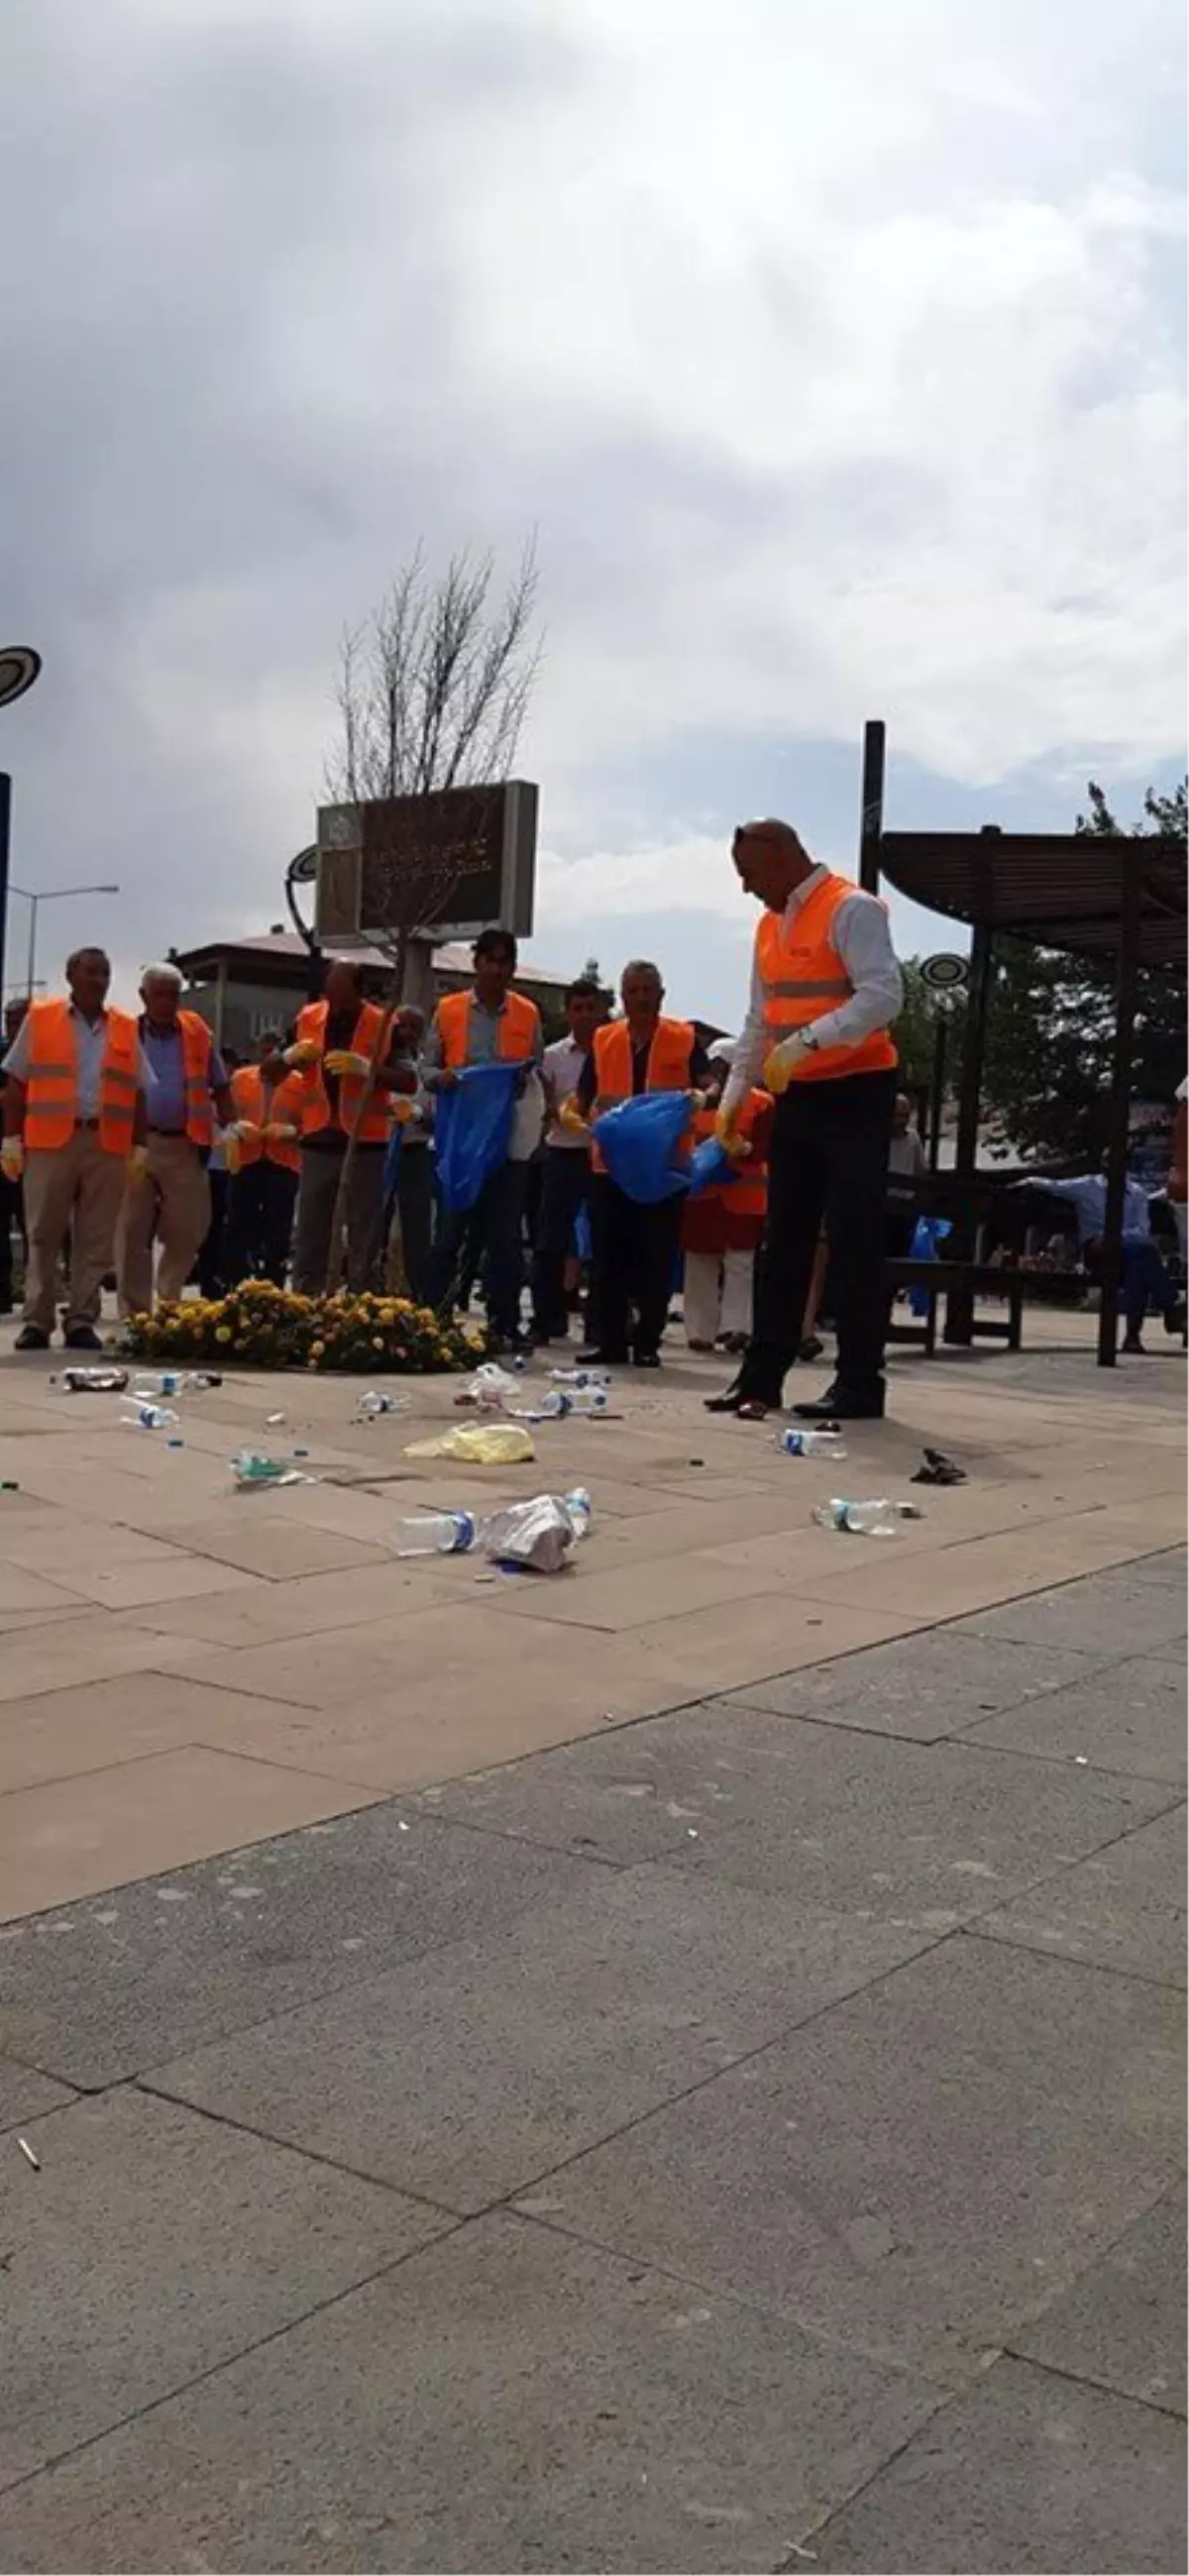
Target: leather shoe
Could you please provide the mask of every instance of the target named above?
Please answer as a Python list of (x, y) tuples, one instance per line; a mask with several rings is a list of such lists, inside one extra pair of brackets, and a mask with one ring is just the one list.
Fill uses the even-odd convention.
[(818, 1401), (795, 1404), (792, 1410), (798, 1419), (810, 1422), (824, 1422), (842, 1420), (881, 1419), (885, 1410), (885, 1390), (881, 1380), (868, 1385), (849, 1388), (840, 1381), (835, 1381)]
[(714, 1414), (728, 1414), (750, 1419), (763, 1419), (768, 1412), (780, 1411), (780, 1397), (776, 1396), (770, 1400), (759, 1395), (756, 1390), (748, 1388), (737, 1380), (717, 1396), (704, 1399), (704, 1408)]
[(15, 1338), (14, 1349), (18, 1351), (47, 1350), (50, 1346), (49, 1335), (39, 1327), (32, 1324), (25, 1324)]
[(101, 1351), (104, 1347), (100, 1336), (91, 1326), (84, 1324), (73, 1327), (64, 1334), (64, 1347), (71, 1350)]

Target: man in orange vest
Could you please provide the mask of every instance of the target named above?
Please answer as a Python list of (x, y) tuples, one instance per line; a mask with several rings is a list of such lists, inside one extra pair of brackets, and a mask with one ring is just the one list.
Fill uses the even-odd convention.
[(474, 980), (470, 991), (442, 996), (434, 1013), (422, 1058), (422, 1079), (430, 1095), (452, 1087), (462, 1069), (504, 1061), (523, 1067), (508, 1157), (488, 1177), (472, 1209), (461, 1211), (441, 1209), (431, 1265), (431, 1302), (443, 1311), (453, 1305), (460, 1262), (466, 1247), (481, 1264), (488, 1319), (500, 1344), (515, 1351), (526, 1343), (519, 1318), (525, 1265), (522, 1233), (528, 1166), (544, 1122), (544, 1096), (537, 1070), (544, 1053), (540, 1017), (534, 1002), (511, 988), (519, 951), (513, 933), (493, 926), (480, 933), (473, 950)]
[(224, 1131), (229, 1177), (223, 1273), (228, 1288), (247, 1278), (264, 1277), (283, 1288), (286, 1279), (300, 1171), (300, 1144), (305, 1085), (299, 1071), (277, 1071), (272, 1041), (266, 1043), (270, 1071), (266, 1074), (261, 1063), (239, 1065), (230, 1078), (234, 1123)]
[(71, 1245), (63, 1340), (71, 1350), (97, 1350), (102, 1281), (113, 1262), (113, 1245), (126, 1185), (144, 1188), (147, 1162), (145, 1096), (152, 1079), (133, 1015), (106, 1007), (111, 965), (101, 948), (76, 950), (65, 965), (69, 997), (32, 1001), (4, 1061), (4, 1137), (0, 1166), (10, 1183), (23, 1177), (28, 1248), (23, 1325), (14, 1345), (19, 1350), (47, 1349), (54, 1324), (56, 1268), (68, 1231)]
[(360, 967), (351, 960), (335, 958), (327, 966), (322, 999), (306, 1004), (297, 1016), (295, 1042), (279, 1056), (263, 1059), (261, 1070), (266, 1080), (296, 1070), (302, 1083), (300, 1163), (293, 1284), (299, 1293), (317, 1296), (325, 1290), (339, 1187), (349, 1140), (354, 1140), (346, 1216), (346, 1287), (355, 1294), (371, 1286), (382, 1244), (384, 1171), (394, 1095), (415, 1089), (415, 1071), (395, 1041), (393, 1014), (367, 998)]
[[(591, 1213), (593, 1250), (589, 1349), (581, 1355), (608, 1365), (622, 1365), (630, 1356), (638, 1367), (656, 1368), (677, 1262), (681, 1203), (677, 1196), (647, 1207), (630, 1200), (604, 1172), (596, 1142), (592, 1146), (593, 1171)], [(664, 987), (658, 968), (648, 960), (634, 960), (624, 968), (619, 987), (624, 1016), (594, 1031), (592, 1050), (574, 1093), (579, 1111), (594, 1117), (643, 1092), (688, 1090), (709, 1080), (712, 1071), (692, 1024), (663, 1016)]]
[(216, 1117), (225, 1124), (233, 1114), (228, 1077), (207, 1022), (199, 1013), (180, 1007), (182, 976), (176, 967), (164, 962), (146, 968), (141, 981), (139, 1035), (153, 1080), (148, 1099), (147, 1166), (149, 1187), (130, 1187), (124, 1202), (117, 1244), (117, 1274), (121, 1314), (150, 1313), (154, 1298), (154, 1240), (161, 1244), (155, 1292), (162, 1303), (180, 1300), (210, 1223), (211, 1199), (207, 1173)]
[(884, 1411), (883, 1349), (887, 1315), (883, 1282), (885, 1193), (897, 1057), (890, 1030), (902, 1003), (901, 979), (883, 903), (811, 859), (792, 826), (772, 819), (740, 826), (732, 852), (742, 886), (764, 906), (756, 934), (750, 1007), (720, 1109), (720, 1136), (730, 1143), (743, 1100), (758, 1079), (777, 1097), (770, 1150), (768, 1223), (757, 1276), (755, 1325), (736, 1380), (710, 1407), (756, 1419), (781, 1405), (786, 1372), (796, 1356), (822, 1218), (829, 1246), (838, 1349), (836, 1378), (821, 1400), (793, 1408), (803, 1419), (876, 1418)]

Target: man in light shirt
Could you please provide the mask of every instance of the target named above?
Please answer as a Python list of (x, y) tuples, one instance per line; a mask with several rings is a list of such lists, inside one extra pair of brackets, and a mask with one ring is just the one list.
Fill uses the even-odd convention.
[(563, 1102), (573, 1097), (593, 1041), (594, 1030), (607, 1018), (607, 999), (596, 980), (582, 976), (569, 985), (564, 996), (568, 1034), (545, 1048), (542, 1069), (549, 1115), (545, 1145), (543, 1178), (532, 1274), (534, 1338), (540, 1342), (568, 1337), (566, 1264), (574, 1249), (575, 1226), (590, 1197), (590, 1165), (587, 1132), (565, 1126), (559, 1116)]
[[(1142, 1327), (1150, 1307), (1155, 1306), (1169, 1335), (1185, 1332), (1186, 1304), (1177, 1294), (1152, 1237), (1149, 1193), (1131, 1176), (1125, 1181), (1120, 1266), (1120, 1282), (1125, 1322), (1124, 1353), (1143, 1354)], [(1089, 1271), (1100, 1271), (1107, 1195), (1106, 1177), (1098, 1174), (1051, 1178), (1040, 1172), (1015, 1185), (1022, 1188), (1039, 1188), (1066, 1201), (1074, 1210), (1081, 1253)]]
[(102, 1281), (113, 1265), (115, 1235), (127, 1181), (132, 1192), (148, 1188), (145, 1098), (153, 1080), (132, 1014), (107, 1008), (111, 966), (104, 951), (88, 946), (73, 953), (66, 963), (67, 997), (33, 1001), (4, 1060), (4, 1139), (0, 1163), (9, 1182), (24, 1178), (28, 1251), (23, 1324), (14, 1346), (21, 1351), (46, 1349), (54, 1326), (56, 1269), (66, 1236), (71, 1240), (63, 1339), (69, 1350), (97, 1350)]
[(719, 1137), (730, 1149), (739, 1109), (753, 1085), (761, 1084), (777, 1097), (770, 1152), (768, 1227), (757, 1274), (755, 1328), (736, 1381), (709, 1406), (754, 1420), (781, 1406), (785, 1376), (797, 1352), (822, 1219), (831, 1255), (838, 1348), (837, 1377), (820, 1401), (793, 1408), (805, 1419), (876, 1418), (884, 1411), (883, 1350), (887, 1317), (883, 1281), (886, 1178), (898, 1056), (889, 1032), (903, 998), (884, 904), (813, 860), (790, 825), (768, 818), (738, 828), (732, 854), (742, 887), (764, 907), (757, 930), (749, 1010), (719, 1112)]

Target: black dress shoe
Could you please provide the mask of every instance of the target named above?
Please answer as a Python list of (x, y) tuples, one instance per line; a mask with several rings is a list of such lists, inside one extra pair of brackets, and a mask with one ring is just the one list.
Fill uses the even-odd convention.
[(579, 1348), (576, 1355), (578, 1363), (584, 1366), (595, 1365), (610, 1367), (628, 1365), (630, 1356), (627, 1347), (617, 1348), (607, 1348), (597, 1345), (587, 1345)]
[(885, 1411), (885, 1391), (882, 1381), (877, 1380), (865, 1386), (847, 1387), (842, 1381), (835, 1381), (818, 1401), (795, 1404), (792, 1410), (797, 1418), (804, 1421), (824, 1423), (844, 1420), (881, 1419)]
[(779, 1395), (766, 1397), (736, 1380), (718, 1396), (704, 1399), (705, 1409), (716, 1414), (728, 1414), (750, 1419), (763, 1419), (768, 1413), (780, 1411), (781, 1399)]
[(83, 1324), (70, 1328), (64, 1335), (64, 1346), (71, 1350), (101, 1351), (104, 1346), (99, 1334), (89, 1325)]
[(632, 1355), (632, 1362), (635, 1367), (647, 1369), (659, 1369), (661, 1365), (659, 1352), (649, 1349), (635, 1348)]
[(14, 1349), (18, 1351), (48, 1350), (50, 1344), (49, 1335), (40, 1328), (30, 1323), (24, 1325), (15, 1338)]

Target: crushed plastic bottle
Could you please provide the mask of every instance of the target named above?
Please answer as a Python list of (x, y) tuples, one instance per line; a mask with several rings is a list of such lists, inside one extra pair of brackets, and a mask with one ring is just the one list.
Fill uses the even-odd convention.
[(514, 1377), (497, 1363), (489, 1362), (483, 1364), (474, 1372), (456, 1398), (456, 1403), (482, 1411), (499, 1412), (508, 1408), (509, 1400), (518, 1396), (520, 1392)]
[(411, 1399), (384, 1392), (369, 1390), (360, 1397), (356, 1409), (356, 1417), (360, 1419), (370, 1419), (385, 1415), (401, 1413), (411, 1409)]
[(462, 1510), (431, 1512), (410, 1517), (399, 1525), (395, 1553), (400, 1559), (469, 1553), (478, 1548), (495, 1564), (518, 1571), (555, 1572), (561, 1570), (576, 1544), (588, 1533), (592, 1514), (590, 1496), (579, 1488), (565, 1497), (542, 1495), (487, 1516), (476, 1516)]
[(566, 1389), (556, 1386), (544, 1394), (534, 1406), (521, 1408), (513, 1407), (508, 1408), (515, 1418), (530, 1421), (564, 1417), (573, 1414), (589, 1416), (605, 1412), (609, 1403), (609, 1394), (605, 1385), (591, 1385)]
[(784, 1454), (795, 1457), (820, 1456), (841, 1460), (848, 1454), (840, 1434), (823, 1430), (802, 1431), (791, 1428), (786, 1428), (776, 1434), (776, 1446)]
[(851, 1501), (836, 1497), (814, 1509), (811, 1517), (819, 1526), (856, 1534), (881, 1537), (895, 1535), (904, 1521), (919, 1520), (923, 1515), (913, 1505), (884, 1498)]
[(591, 1368), (575, 1367), (566, 1369), (554, 1368), (549, 1371), (549, 1377), (552, 1384), (575, 1389), (609, 1388), (611, 1384), (610, 1373), (602, 1368)]
[(399, 1524), (398, 1536), (401, 1543), (395, 1547), (395, 1555), (401, 1559), (469, 1552), (473, 1546), (480, 1523), (464, 1510), (435, 1511), (408, 1517)]
[(176, 1411), (149, 1401), (135, 1402), (131, 1410), (125, 1410), (123, 1419), (127, 1426), (150, 1431), (169, 1429), (178, 1423), (179, 1417)]
[(62, 1370), (57, 1381), (68, 1392), (93, 1392), (100, 1393), (123, 1392), (129, 1384), (129, 1371), (121, 1368), (89, 1367), (69, 1367)]
[(284, 1462), (272, 1459), (262, 1454), (245, 1448), (238, 1453), (232, 1463), (232, 1471), (237, 1489), (250, 1489), (259, 1487), (311, 1482), (310, 1478)]
[(187, 1383), (195, 1391), (202, 1392), (220, 1389), (224, 1383), (221, 1373), (196, 1372), (188, 1378)]

